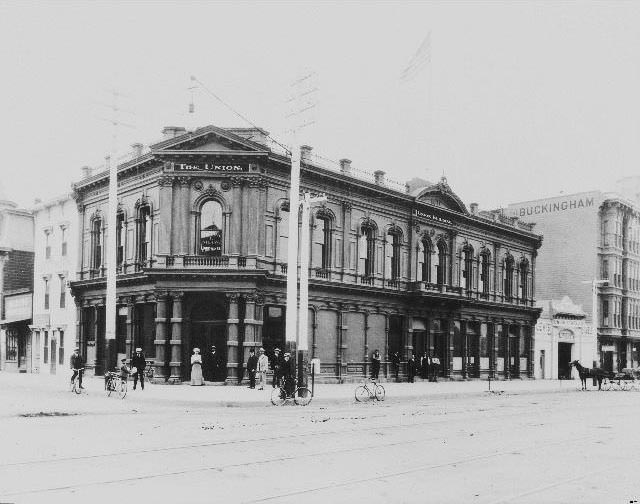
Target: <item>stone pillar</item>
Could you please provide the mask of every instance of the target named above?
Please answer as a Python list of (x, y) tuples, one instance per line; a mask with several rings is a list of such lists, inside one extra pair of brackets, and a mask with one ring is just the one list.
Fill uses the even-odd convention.
[(135, 329), (134, 325), (135, 311), (134, 297), (129, 297), (131, 298), (127, 298), (127, 304), (126, 333), (126, 354), (129, 358), (133, 355), (133, 351), (135, 334), (134, 333)]
[(230, 234), (229, 255), (234, 256), (239, 256), (241, 248), (241, 240), (243, 232), (242, 227), (242, 201), (241, 197), (242, 185), (242, 180), (237, 177), (232, 177), (230, 181), (232, 185), (231, 194), (231, 206), (230, 225), (231, 225)]
[(162, 255), (168, 255), (172, 253), (171, 246), (172, 218), (173, 196), (173, 190), (172, 188), (174, 179), (170, 176), (165, 176), (160, 178), (159, 183), (159, 220), (158, 245), (157, 254)]
[[(368, 330), (369, 328), (368, 323), (369, 313), (365, 311), (364, 316), (364, 360), (363, 371), (365, 377), (369, 376), (368, 373), (368, 361), (369, 363), (368, 354), (369, 349), (368, 340)], [(385, 356), (385, 361), (387, 360)], [(386, 353), (382, 355), (386, 355)]]
[(413, 352), (412, 329), (412, 317), (410, 316), (403, 317), (402, 338), (402, 346), (405, 360), (409, 360)]
[(158, 292), (156, 295), (156, 331), (154, 344), (156, 349), (154, 377), (157, 381), (161, 382), (166, 380), (166, 365), (167, 357), (166, 353), (167, 333), (167, 312), (168, 292)]
[(348, 305), (342, 305), (338, 313), (337, 344), (337, 377), (339, 382), (341, 382), (343, 377), (346, 373), (346, 363), (344, 359), (344, 354), (347, 348), (347, 334), (348, 328), (347, 321)]
[(387, 357), (385, 367), (385, 376), (390, 376), (389, 363), (389, 329), (390, 331), (389, 324), (390, 324), (389, 317), (389, 313), (384, 313), (385, 321), (385, 333), (384, 352)]
[(260, 294), (251, 294), (245, 297), (245, 317), (244, 321), (245, 329), (243, 348), (238, 368), (240, 370), (238, 376), (238, 382), (242, 381), (244, 377), (242, 370), (248, 359), (250, 348), (259, 348), (262, 343), (262, 315), (264, 299)]
[(255, 263), (258, 252), (259, 228), (258, 230), (259, 223), (263, 223), (264, 212), (261, 213), (259, 208), (260, 200), (260, 194), (259, 187), (261, 182), (259, 178), (250, 178), (247, 199), (247, 209), (248, 213), (247, 226), (247, 232), (243, 234), (247, 242), (246, 244), (247, 256)]
[(170, 342), (171, 348), (170, 375), (169, 381), (173, 383), (180, 383), (182, 380), (181, 370), (182, 346), (183, 306), (184, 292), (172, 292), (173, 302), (173, 309), (171, 321), (172, 327), (171, 338)]
[[(83, 321), (83, 309), (81, 304), (76, 304), (76, 323), (75, 321), (76, 328), (76, 332), (75, 347), (80, 348), (81, 355), (85, 355), (85, 352), (83, 348), (83, 344), (85, 340), (84, 334)], [(81, 299), (77, 301), (81, 303)], [(74, 349), (69, 349), (72, 351)]]
[(497, 323), (495, 320), (490, 323), (491, 338), (490, 357), (490, 362), (491, 374), (492, 378), (497, 379), (498, 377), (497, 365), (497, 361), (499, 349), (499, 332), (497, 329)]
[[(235, 384), (242, 378), (239, 374), (238, 351), (238, 327), (239, 323), (238, 312), (238, 301), (239, 297), (236, 292), (226, 294), (228, 303), (227, 336), (227, 374), (226, 383)], [(253, 304), (250, 309), (253, 310)]]

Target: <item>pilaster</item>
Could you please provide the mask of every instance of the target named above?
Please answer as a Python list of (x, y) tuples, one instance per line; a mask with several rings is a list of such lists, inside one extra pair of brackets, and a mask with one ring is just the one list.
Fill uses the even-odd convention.
[(156, 326), (156, 332), (154, 344), (156, 349), (154, 377), (159, 381), (163, 381), (167, 378), (165, 374), (167, 357), (166, 353), (167, 339), (167, 312), (168, 292), (158, 292), (156, 295), (156, 316), (155, 320)]
[(228, 305), (227, 334), (228, 334), (227, 345), (227, 374), (226, 383), (235, 384), (242, 378), (239, 373), (238, 352), (238, 327), (239, 323), (238, 312), (238, 303), (239, 297), (237, 292), (226, 293)]
[(180, 383), (182, 379), (181, 370), (182, 341), (183, 313), (183, 308), (184, 292), (173, 292), (171, 295), (173, 299), (173, 309), (171, 321), (172, 327), (171, 338), (170, 342), (171, 348), (170, 375), (169, 381), (173, 383)]

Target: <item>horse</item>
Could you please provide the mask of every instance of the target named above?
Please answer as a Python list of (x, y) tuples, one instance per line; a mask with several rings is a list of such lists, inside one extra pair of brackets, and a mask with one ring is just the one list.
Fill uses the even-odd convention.
[(588, 377), (592, 377), (598, 380), (598, 390), (601, 390), (602, 380), (609, 375), (606, 371), (600, 368), (586, 368), (581, 365), (578, 360), (573, 360), (575, 361), (570, 362), (570, 367), (575, 366), (578, 371), (582, 386), (582, 390), (587, 390), (586, 385), (586, 381)]

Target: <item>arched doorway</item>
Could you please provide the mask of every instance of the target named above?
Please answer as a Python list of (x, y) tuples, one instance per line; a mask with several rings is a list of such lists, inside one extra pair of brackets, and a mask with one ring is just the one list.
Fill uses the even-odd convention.
[[(227, 308), (225, 299), (223, 295), (212, 293), (198, 293), (190, 312), (190, 330), (186, 350), (189, 357), (184, 359), (187, 366), (187, 377), (190, 377), (190, 358), (193, 348), (200, 348), (203, 361), (203, 375), (207, 381), (225, 381), (227, 374)], [(211, 347), (215, 345), (216, 353), (212, 354)]]

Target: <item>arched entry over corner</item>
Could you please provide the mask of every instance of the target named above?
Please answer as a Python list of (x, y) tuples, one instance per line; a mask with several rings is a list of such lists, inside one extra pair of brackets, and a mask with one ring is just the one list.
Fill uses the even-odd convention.
[[(187, 366), (186, 376), (190, 376), (190, 356), (195, 347), (200, 348), (203, 361), (203, 373), (206, 380), (211, 381), (225, 381), (227, 374), (227, 325), (228, 311), (224, 294), (206, 292), (206, 293), (193, 293), (191, 308), (189, 312), (189, 329), (184, 346), (186, 354), (184, 360)], [(216, 356), (212, 357), (211, 348), (214, 344), (216, 348)]]

